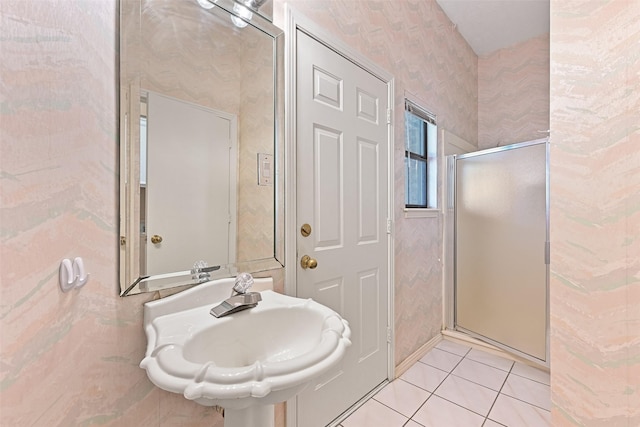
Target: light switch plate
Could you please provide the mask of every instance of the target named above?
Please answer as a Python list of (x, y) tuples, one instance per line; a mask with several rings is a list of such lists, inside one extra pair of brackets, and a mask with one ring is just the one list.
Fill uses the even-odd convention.
[(258, 153), (258, 185), (265, 186), (272, 186), (273, 184), (274, 173), (273, 162), (273, 155), (270, 154)]

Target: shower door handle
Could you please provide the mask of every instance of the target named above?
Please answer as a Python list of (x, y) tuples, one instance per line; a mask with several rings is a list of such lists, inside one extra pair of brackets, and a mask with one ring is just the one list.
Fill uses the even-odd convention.
[(551, 242), (547, 241), (545, 243), (545, 264), (550, 265), (550, 243)]

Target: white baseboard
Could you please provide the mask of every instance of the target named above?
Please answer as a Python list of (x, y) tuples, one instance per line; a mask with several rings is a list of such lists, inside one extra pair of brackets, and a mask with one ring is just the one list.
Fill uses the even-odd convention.
[(399, 377), (425, 355), (440, 342), (443, 338), (441, 334), (438, 334), (422, 346), (398, 365), (396, 366), (395, 371), (395, 378)]

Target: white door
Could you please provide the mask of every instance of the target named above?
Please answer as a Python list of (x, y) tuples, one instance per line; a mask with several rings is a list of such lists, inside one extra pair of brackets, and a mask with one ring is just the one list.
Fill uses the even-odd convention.
[[(235, 162), (237, 157), (232, 149), (232, 128), (233, 116), (225, 117), (222, 113), (176, 99), (150, 92), (148, 97), (147, 142), (147, 209), (146, 220), (147, 242), (147, 274), (152, 275), (191, 269), (196, 261), (203, 260), (210, 265), (226, 265), (236, 256), (230, 249), (235, 247), (235, 207), (230, 208), (231, 191), (235, 191)], [(162, 242), (153, 243), (150, 238), (155, 235), (162, 237)]]
[[(297, 35), (297, 268), (297, 292), (299, 297), (311, 298), (332, 308), (348, 320), (352, 331), (352, 345), (348, 349), (342, 365), (305, 390), (298, 398), (298, 427), (325, 426), (387, 378), (388, 354), (388, 238), (387, 229), (388, 195), (388, 158), (390, 150), (387, 123), (388, 95), (386, 83), (298, 30)], [(316, 260), (318, 267), (303, 269), (299, 262), (305, 254)], [(310, 233), (306, 238), (300, 231), (304, 224), (310, 225)]]

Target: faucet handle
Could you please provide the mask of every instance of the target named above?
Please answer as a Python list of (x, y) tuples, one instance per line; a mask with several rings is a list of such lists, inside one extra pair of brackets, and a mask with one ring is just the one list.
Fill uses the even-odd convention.
[(248, 289), (254, 284), (254, 280), (251, 274), (246, 272), (244, 273), (240, 273), (236, 278), (235, 283), (232, 290), (239, 294), (245, 294)]
[(210, 314), (218, 318), (241, 311), (252, 308), (257, 306), (262, 299), (260, 293), (256, 292), (249, 292), (251, 293), (239, 294), (229, 298), (210, 310)]
[(195, 262), (191, 271), (192, 279), (196, 281), (197, 285), (211, 280), (211, 272), (215, 271), (220, 269), (220, 266), (208, 266), (207, 262), (202, 260)]

